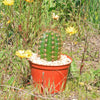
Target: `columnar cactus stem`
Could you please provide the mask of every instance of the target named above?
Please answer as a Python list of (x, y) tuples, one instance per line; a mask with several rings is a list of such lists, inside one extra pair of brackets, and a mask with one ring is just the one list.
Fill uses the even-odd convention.
[(38, 54), (42, 60), (43, 59), (44, 59), (48, 61), (54, 61), (60, 59), (61, 52), (62, 46), (62, 42), (60, 33), (57, 33), (52, 31), (48, 31), (42, 34), (41, 35), (38, 42)]

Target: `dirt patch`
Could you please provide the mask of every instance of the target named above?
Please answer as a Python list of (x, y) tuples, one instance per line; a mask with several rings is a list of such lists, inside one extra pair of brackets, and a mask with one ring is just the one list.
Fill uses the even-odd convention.
[[(87, 40), (87, 48), (85, 54), (84, 61), (85, 67), (83, 68), (91, 68), (89, 67), (98, 68), (99, 67), (100, 59), (100, 35), (98, 34), (91, 34)], [(84, 38), (81, 42), (77, 42), (77, 43), (76, 45), (73, 41), (73, 45), (72, 42), (70, 40), (66, 39), (66, 41), (65, 41), (63, 46), (64, 48), (64, 50), (62, 51), (69, 53), (67, 54), (71, 54), (72, 56), (72, 58), (74, 58), (76, 63), (79, 68), (80, 66), (82, 59), (84, 51), (85, 46), (85, 42)], [(71, 53), (72, 51), (72, 54)]]

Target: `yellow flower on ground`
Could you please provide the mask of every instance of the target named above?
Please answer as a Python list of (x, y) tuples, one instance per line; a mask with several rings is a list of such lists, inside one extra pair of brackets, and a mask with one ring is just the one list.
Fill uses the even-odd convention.
[(22, 50), (18, 50), (17, 52), (16, 50), (16, 55), (21, 58), (30, 58), (32, 55), (32, 51), (30, 50), (25, 50), (27, 51)]
[(7, 23), (8, 24), (12, 21), (8, 20)]
[(56, 16), (54, 12), (52, 15), (52, 18), (55, 20), (59, 20), (59, 16), (57, 14)]
[(32, 51), (30, 50), (26, 50), (25, 52), (25, 56), (26, 58), (30, 58), (32, 55)]
[(75, 34), (77, 31), (74, 27), (70, 27), (66, 28), (66, 33), (70, 34), (71, 35)]
[(84, 86), (86, 84), (83, 82), (79, 82), (79, 83), (80, 86)]
[(31, 2), (33, 2), (33, 0), (24, 0), (30, 3)]
[(23, 50), (18, 50), (17, 52), (16, 50), (16, 55), (21, 58), (25, 58), (25, 54), (24, 56), (25, 51)]
[(14, 4), (14, 0), (5, 0), (3, 1), (4, 5), (9, 5), (10, 6)]
[(75, 46), (78, 42), (76, 41), (74, 42)]

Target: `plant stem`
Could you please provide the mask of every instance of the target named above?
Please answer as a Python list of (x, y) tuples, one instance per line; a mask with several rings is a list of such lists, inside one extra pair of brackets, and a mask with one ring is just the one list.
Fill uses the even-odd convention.
[(82, 68), (84, 67), (84, 65), (85, 53), (86, 53), (88, 45), (87, 47), (87, 40), (88, 36), (86, 34), (85, 39), (85, 43), (84, 50), (82, 56), (81, 64), (80, 69), (80, 76), (82, 72)]

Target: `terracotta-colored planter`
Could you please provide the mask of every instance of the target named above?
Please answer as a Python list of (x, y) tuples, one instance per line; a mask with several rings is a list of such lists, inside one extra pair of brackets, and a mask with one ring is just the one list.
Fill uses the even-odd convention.
[(70, 63), (65, 65), (59, 66), (52, 66), (40, 65), (33, 63), (30, 61), (29, 61), (31, 69), (31, 73), (33, 80), (33, 84), (38, 85), (40, 86), (38, 87), (41, 87), (42, 92), (45, 91), (45, 87), (46, 88), (48, 89), (50, 93), (56, 93), (60, 91), (63, 91), (65, 88), (66, 82), (67, 80), (68, 70), (72, 61), (72, 59), (68, 56), (67, 56), (71, 61)]

